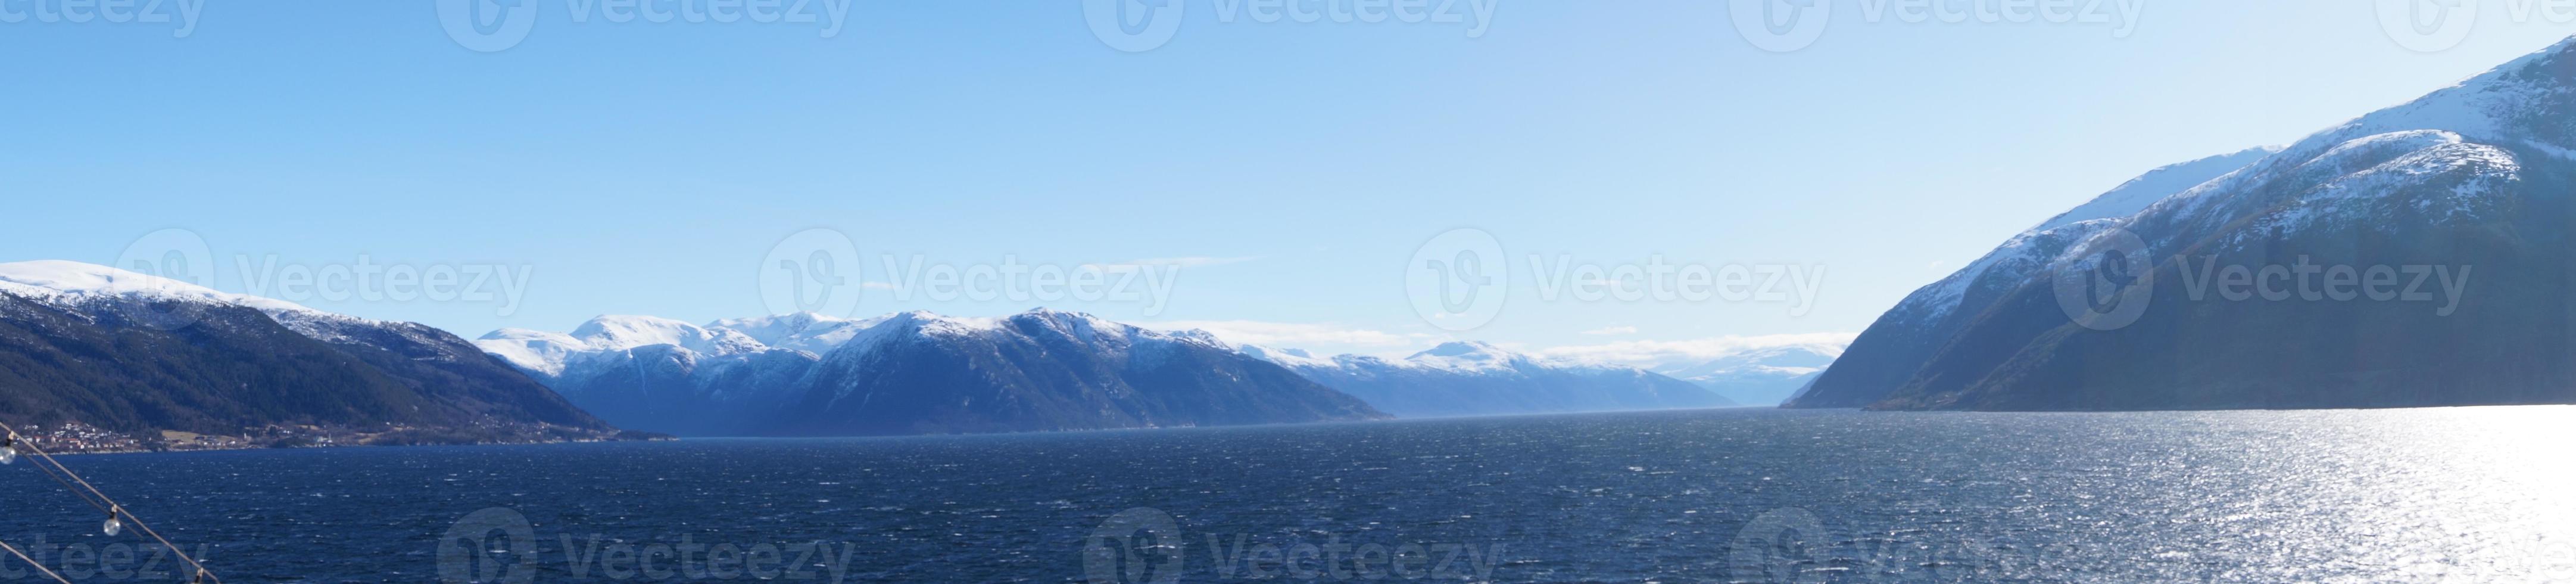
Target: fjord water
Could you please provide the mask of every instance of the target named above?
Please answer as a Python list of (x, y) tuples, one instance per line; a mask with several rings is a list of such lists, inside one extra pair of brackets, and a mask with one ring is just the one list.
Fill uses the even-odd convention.
[[(713, 440), (502, 447), (372, 448), (85, 456), (64, 459), (178, 542), (212, 544), (205, 558), (231, 581), (439, 581), (441, 542), (460, 519), (493, 507), (526, 519), (536, 541), (502, 563), (533, 561), (539, 582), (716, 577), (662, 556), (660, 573), (618, 571), (616, 549), (671, 550), (683, 544), (776, 549), (820, 580), (921, 582), (1120, 581), (1178, 551), (1184, 582), (1252, 580), (1267, 549), (1294, 554), (1301, 542), (1425, 555), (1396, 574), (1382, 556), (1367, 566), (1315, 557), (1268, 580), (1386, 579), (1578, 581), (2502, 581), (2576, 578), (2575, 407), (2518, 407), (2367, 411), (2045, 414), (1718, 410), (1027, 435), (825, 440)], [(24, 464), (0, 468), (0, 528), (10, 541), (52, 550), (50, 564), (96, 573), (122, 539), (99, 535), (96, 514)], [(1170, 546), (1112, 550), (1112, 569), (1086, 572), (1086, 541), (1118, 515), (1171, 518)]]

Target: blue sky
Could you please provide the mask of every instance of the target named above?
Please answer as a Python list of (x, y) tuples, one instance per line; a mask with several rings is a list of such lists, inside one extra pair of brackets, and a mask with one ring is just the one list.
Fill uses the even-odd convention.
[[(1186, 0), (1176, 34), (1148, 51), (1121, 51), (1092, 31), (1082, 1), (851, 3), (837, 30), (816, 0), (817, 22), (614, 22), (590, 0), (518, 0), (536, 11), (525, 38), (487, 53), (449, 33), (434, 2), (287, 2), (161, 2), (172, 22), (62, 22), (58, 0), (0, 2), (9, 120), (0, 148), (0, 194), (16, 217), (0, 258), (116, 262), (156, 231), (181, 228), (211, 251), (210, 284), (372, 318), (421, 321), (472, 337), (499, 326), (563, 331), (598, 313), (651, 314), (696, 322), (774, 312), (762, 276), (791, 235), (818, 227), (846, 235), (860, 262), (840, 311), (863, 315), (910, 309), (993, 316), (1044, 304), (1127, 321), (1206, 325), (1255, 341), (1336, 351), (1403, 353), (1451, 338), (1634, 360), (1744, 345), (1747, 337), (1857, 332), (1896, 301), (2024, 228), (2155, 166), (2294, 139), (2368, 111), (2401, 102), (2576, 33), (2576, 24), (2516, 18), (2495, 0), (2458, 46), (2422, 53), (2390, 38), (2370, 1), (2142, 1), (2135, 22), (1922, 22), (1867, 17), (1876, 0), (1838, 0), (1821, 37), (1794, 52), (1768, 52), (1738, 34), (1724, 1), (1494, 2), (1489, 20), (1458, 4), (1463, 22), (1258, 22), (1256, 4)], [(998, 264), (1179, 266), (1179, 277), (1156, 302), (897, 297), (885, 259), (963, 268)], [(1532, 259), (1609, 267), (1648, 264), (1822, 268), (1811, 302), (1588, 299), (1546, 294)], [(1461, 331), (1419, 314), (1404, 277), (1424, 243), (1459, 227), (1489, 233), (1508, 259), (1507, 302), (1481, 326)], [(523, 288), (498, 300), (279, 293), (276, 266), (346, 266), (365, 263), (527, 273)]]

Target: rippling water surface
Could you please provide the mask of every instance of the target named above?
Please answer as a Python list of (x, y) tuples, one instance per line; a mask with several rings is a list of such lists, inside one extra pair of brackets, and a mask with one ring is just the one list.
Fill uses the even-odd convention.
[[(2383, 411), (2082, 414), (1865, 413), (1728, 410), (1036, 435), (827, 440), (732, 440), (507, 447), (344, 449), (65, 457), (66, 461), (177, 541), (199, 545), (227, 581), (438, 581), (441, 542), (462, 519), (525, 518), (534, 542), (514, 546), (505, 527), (479, 546), (520, 552), (480, 566), (498, 572), (525, 560), (542, 582), (810, 576), (825, 581), (1010, 582), (1150, 581), (1177, 563), (1181, 582), (1357, 579), (1520, 582), (1755, 581), (2535, 581), (2576, 579), (2576, 407), (2522, 407)], [(118, 564), (119, 539), (98, 534), (96, 514), (23, 463), (0, 470), (0, 536), (94, 580), (151, 578), (150, 553)], [(746, 553), (720, 565), (658, 557), (655, 573), (618, 551), (674, 551), (685, 545), (721, 546)], [(749, 573), (742, 562), (812, 570)]]

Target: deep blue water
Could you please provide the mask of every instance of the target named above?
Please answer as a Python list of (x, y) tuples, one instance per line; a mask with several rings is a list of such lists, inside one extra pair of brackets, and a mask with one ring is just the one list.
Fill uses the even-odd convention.
[[(1087, 582), (1086, 559), (1111, 581), (1152, 581), (1177, 551), (1180, 581), (1422, 580), (1527, 582), (1862, 581), (2484, 581), (2576, 578), (2576, 407), (2378, 411), (2085, 414), (1866, 413), (1727, 410), (1034, 435), (825, 440), (732, 440), (499, 447), (378, 448), (84, 456), (63, 459), (178, 542), (209, 546), (206, 560), (228, 581), (440, 581), (441, 541), (468, 516), (487, 527), (526, 517), (528, 543), (502, 530), (447, 552), (499, 573), (525, 560), (538, 581), (750, 579), (739, 563), (655, 556), (660, 573), (628, 573), (619, 550), (676, 552), (683, 543), (778, 552), (749, 559), (817, 568), (759, 575), (859, 582)], [(0, 469), (0, 540), (51, 550), (48, 561), (89, 582), (156, 578), (127, 572), (150, 561), (134, 538), (99, 535), (100, 516), (22, 463)], [(1298, 564), (1257, 579), (1272, 550)], [(1116, 516), (1123, 540), (1091, 538)]]

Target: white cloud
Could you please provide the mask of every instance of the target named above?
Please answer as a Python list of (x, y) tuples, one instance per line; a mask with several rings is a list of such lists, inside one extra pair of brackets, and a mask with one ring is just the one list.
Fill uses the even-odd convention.
[(1282, 348), (1305, 348), (1325, 346), (1360, 347), (1405, 347), (1423, 344), (1436, 337), (1429, 335), (1390, 332), (1331, 324), (1291, 323), (1241, 320), (1219, 321), (1167, 321), (1135, 324), (1141, 327), (1160, 330), (1204, 330), (1230, 343), (1259, 345)]
[(1755, 350), (1788, 347), (1803, 347), (1837, 357), (1857, 337), (1857, 333), (1803, 333), (1753, 336), (1731, 336), (1675, 341), (1638, 340), (1586, 345), (1563, 346), (1532, 350), (1533, 354), (1570, 361), (1651, 368), (1700, 363)]
[(888, 282), (878, 281), (866, 281), (861, 284), (861, 289), (886, 290), (893, 290), (898, 289), (896, 285)]
[(1613, 326), (1599, 329), (1584, 331), (1579, 334), (1585, 335), (1604, 336), (1636, 334), (1640, 330), (1633, 326)]

